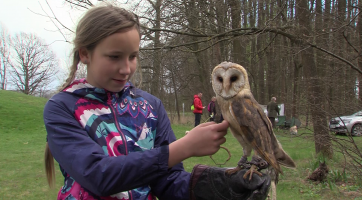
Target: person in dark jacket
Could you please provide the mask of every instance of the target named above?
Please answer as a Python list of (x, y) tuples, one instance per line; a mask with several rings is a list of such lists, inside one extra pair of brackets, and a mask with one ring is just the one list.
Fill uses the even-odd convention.
[(209, 121), (215, 121), (215, 117), (217, 113), (216, 112), (216, 97), (212, 97), (210, 102), (208, 106), (209, 115), (210, 117)]
[[(59, 164), (60, 170), (64, 178), (64, 185), (60, 188), (57, 198), (59, 200), (71, 199), (76, 200), (145, 200), (164, 199), (181, 200), (194, 199), (198, 200), (205, 199), (211, 200), (224, 199), (266, 199), (271, 179), (266, 175), (260, 176), (254, 175), (251, 181), (242, 179), (247, 170), (242, 170), (230, 176), (225, 176), (225, 168), (210, 167), (203, 165), (194, 166), (192, 173), (185, 171), (182, 161), (188, 158), (215, 154), (225, 141), (228, 125), (227, 121), (217, 124), (209, 122), (196, 127), (183, 137), (177, 140), (171, 128), (171, 124), (161, 100), (148, 93), (137, 88), (129, 81), (136, 69), (140, 42), (140, 25), (136, 16), (126, 10), (113, 6), (108, 5), (90, 8), (79, 22), (75, 32), (73, 62), (69, 76), (61, 91), (47, 102), (44, 109), (44, 121), (47, 133), (47, 140), (45, 153), (46, 173), (50, 185), (54, 184), (54, 158)], [(87, 75), (86, 79), (74, 80), (79, 62), (87, 65)]]
[(201, 120), (201, 116), (203, 112), (203, 109), (205, 109), (205, 106), (202, 105), (202, 100), (201, 102), (202, 94), (200, 91), (198, 94), (194, 95), (194, 99), (193, 104), (194, 102), (194, 108), (193, 112), (195, 116), (195, 127), (199, 125)]
[(267, 105), (268, 117), (272, 124), (272, 127), (275, 128), (275, 119), (279, 114), (279, 108), (277, 103), (276, 102), (276, 97), (272, 97), (270, 102)]
[(214, 117), (214, 120), (216, 123), (220, 123), (224, 120), (222, 114), (220, 106), (217, 101), (216, 99), (215, 103), (215, 107), (216, 113)]

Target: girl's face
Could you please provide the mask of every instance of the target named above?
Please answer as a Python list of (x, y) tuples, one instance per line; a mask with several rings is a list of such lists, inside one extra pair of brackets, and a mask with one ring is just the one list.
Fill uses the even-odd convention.
[(139, 50), (140, 40), (138, 31), (134, 28), (128, 30), (110, 35), (104, 39), (96, 46), (92, 52), (87, 51), (85, 48), (79, 50), (81, 61), (87, 65), (87, 76), (86, 80), (92, 85), (98, 88), (102, 88), (112, 92), (118, 92), (122, 90), (135, 71), (137, 66), (137, 57)]

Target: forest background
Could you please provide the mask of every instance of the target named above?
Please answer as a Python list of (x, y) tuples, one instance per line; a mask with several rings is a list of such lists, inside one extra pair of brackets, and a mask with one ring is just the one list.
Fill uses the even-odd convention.
[[(353, 139), (335, 143), (335, 139), (328, 129), (328, 122), (332, 117), (354, 113), (360, 110), (362, 97), (359, 93), (362, 79), (362, 59), (361, 55), (362, 45), (362, 1), (358, 0), (184, 0), (144, 0), (122, 1), (110, 0), (109, 3), (125, 6), (138, 15), (142, 25), (142, 36), (139, 68), (132, 81), (142, 89), (161, 99), (173, 123), (182, 123), (182, 109), (189, 110), (194, 96), (199, 91), (203, 92), (203, 102), (206, 106), (213, 95), (210, 76), (213, 68), (223, 61), (235, 62), (245, 67), (248, 72), (252, 92), (256, 100), (261, 104), (267, 104), (272, 96), (277, 97), (279, 103), (284, 103), (287, 118), (295, 117), (301, 119), (304, 127), (312, 130), (315, 143), (315, 151), (325, 157), (333, 157), (334, 150), (341, 151), (350, 156), (351, 161), (360, 174), (362, 167), (362, 155), (359, 149), (354, 143)], [(26, 43), (15, 43), (17, 38), (31, 38), (28, 34), (8, 37), (2, 30), (1, 43), (0, 81), (2, 89), (6, 89), (7, 80), (15, 84), (20, 82), (19, 90), (27, 94), (44, 95), (48, 82), (31, 83), (35, 80), (48, 80), (57, 73), (56, 64), (51, 62), (40, 69), (50, 74), (28, 78), (30, 65), (25, 65), (23, 54), (16, 50), (17, 44), (23, 45), (18, 49), (25, 49)], [(64, 42), (71, 43), (74, 30), (62, 22), (53, 12), (42, 14), (51, 20), (64, 37)], [(84, 0), (64, 0), (63, 3), (78, 11), (85, 11), (100, 1)], [(77, 78), (85, 77), (86, 72), (84, 67), (78, 70)]]

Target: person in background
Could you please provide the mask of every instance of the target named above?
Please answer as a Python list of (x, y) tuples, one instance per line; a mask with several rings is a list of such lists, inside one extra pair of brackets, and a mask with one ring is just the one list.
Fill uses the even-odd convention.
[(268, 117), (272, 124), (272, 127), (275, 128), (275, 119), (279, 114), (279, 108), (277, 103), (276, 102), (276, 97), (272, 97), (270, 102), (267, 105)]
[(202, 105), (202, 101), (201, 100), (202, 96), (202, 92), (197, 93), (199, 94), (194, 95), (194, 108), (193, 112), (195, 116), (195, 125), (194, 125), (195, 127), (199, 125), (201, 120), (201, 116), (203, 112), (203, 109), (205, 109), (205, 106)]
[[(165, 109), (160, 99), (134, 86), (130, 81), (137, 67), (140, 42), (140, 24), (137, 17), (132, 13), (116, 6), (107, 5), (90, 8), (78, 23), (75, 34), (71, 71), (60, 92), (54, 95), (46, 104), (44, 110), (44, 122), (47, 133), (47, 139), (45, 150), (45, 159), (46, 173), (49, 185), (53, 185), (55, 181), (54, 164), (53, 156), (57, 162), (64, 179), (64, 185), (60, 188), (57, 199), (88, 200), (146, 200), (165, 199), (175, 200), (202, 199), (214, 200), (223, 199), (265, 199), (270, 185), (270, 177), (266, 175), (260, 176), (254, 174), (251, 181), (242, 179), (247, 170), (241, 170), (229, 176), (225, 176), (225, 168), (211, 167), (203, 165), (195, 165), (191, 173), (185, 171), (182, 161), (188, 158), (215, 154), (226, 140), (225, 136), (229, 125), (227, 121), (217, 124), (213, 122), (204, 123), (194, 128), (185, 136), (177, 140), (173, 131)], [(75, 74), (79, 63), (87, 64), (87, 78), (75, 80)]]
[(212, 97), (210, 103), (208, 105), (208, 110), (210, 118), (209, 121), (215, 121), (215, 117), (217, 113), (216, 112), (216, 97), (214, 97), (216, 96)]
[(220, 106), (218, 103), (217, 99), (215, 102), (215, 105), (216, 113), (214, 117), (214, 121), (217, 123), (221, 123), (224, 119), (223, 118)]

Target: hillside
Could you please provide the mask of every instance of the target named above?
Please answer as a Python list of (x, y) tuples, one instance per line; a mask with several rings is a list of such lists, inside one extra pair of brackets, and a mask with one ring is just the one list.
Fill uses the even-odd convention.
[(45, 131), (43, 124), (43, 110), (44, 106), (48, 99), (31, 96), (20, 93), (9, 91), (0, 90), (0, 130), (5, 130), (1, 133), (9, 133), (9, 131), (18, 134), (22, 134), (22, 131), (26, 130), (29, 131)]
[[(54, 199), (57, 195), (58, 189), (54, 190), (50, 190), (47, 185), (44, 170), (43, 158), (46, 139), (46, 133), (43, 121), (43, 109), (47, 99), (27, 95), (11, 91), (6, 91), (0, 90), (0, 167), (0, 199)], [(59, 170), (57, 170), (57, 188), (59, 188), (61, 180)]]

